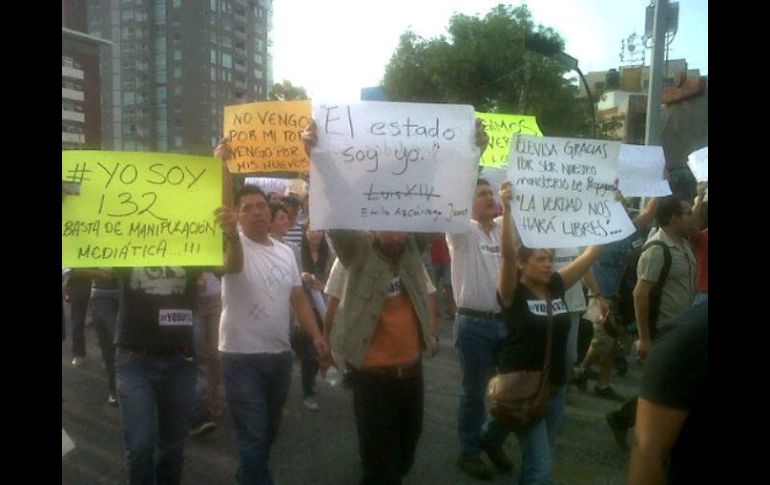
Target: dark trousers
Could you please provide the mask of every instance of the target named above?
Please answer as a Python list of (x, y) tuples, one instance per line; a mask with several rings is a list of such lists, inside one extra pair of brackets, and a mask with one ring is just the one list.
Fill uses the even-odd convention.
[(91, 298), (91, 305), (93, 325), (96, 332), (103, 362), (107, 373), (109, 391), (114, 394), (116, 390), (115, 373), (115, 348), (114, 341), (119, 302), (118, 297), (103, 297), (99, 296)]
[(70, 323), (71, 351), (72, 357), (86, 357), (85, 322), (90, 296), (90, 281), (87, 286), (83, 285), (71, 285), (68, 289), (70, 306)]
[(405, 378), (399, 378), (358, 371), (353, 371), (351, 381), (354, 397), (354, 409), (359, 441), (359, 450), (363, 464), (364, 474), (360, 485), (399, 485), (413, 464), (416, 446), (422, 431), (424, 393), (421, 369), (417, 376)]
[[(315, 383), (316, 376), (320, 368), (312, 337), (302, 329), (298, 329), (297, 341), (295, 350), (301, 362), (301, 378), (303, 394), (303, 398), (307, 398), (314, 395)], [(313, 311), (319, 330), (322, 330), (322, 321), (317, 310), (314, 307)]]

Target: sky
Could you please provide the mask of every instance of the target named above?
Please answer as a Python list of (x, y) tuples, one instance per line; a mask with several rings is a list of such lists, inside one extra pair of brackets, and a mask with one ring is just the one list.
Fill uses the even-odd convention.
[[(273, 82), (289, 81), (305, 88), (312, 100), (349, 102), (360, 99), (360, 88), (379, 85), (384, 75), (385, 67), (395, 51), (400, 35), (410, 27), (417, 35), (427, 38), (445, 34), (451, 16), (454, 12), (483, 16), (502, 1), (493, 0), (273, 0)], [(646, 9), (651, 0), (518, 0), (506, 3), (517, 7), (526, 2), (535, 23), (552, 28), (565, 39), (565, 52), (578, 59), (580, 69), (585, 73), (620, 67), (621, 40), (635, 33), (639, 36), (644, 34)], [(678, 32), (670, 46), (669, 59), (686, 58), (689, 69), (700, 69), (701, 75), (708, 75), (708, 0), (679, 0)], [(645, 64), (649, 65), (653, 51), (647, 50)]]

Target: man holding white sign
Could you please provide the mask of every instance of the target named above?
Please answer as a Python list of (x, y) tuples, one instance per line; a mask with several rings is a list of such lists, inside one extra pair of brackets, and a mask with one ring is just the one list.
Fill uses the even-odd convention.
[(314, 162), (311, 167), (310, 219), (316, 228), (441, 232), (464, 231), (471, 214), (472, 194), (471, 181), (476, 179), (479, 150), (474, 144), (474, 107), (460, 105), (371, 102), (347, 105), (314, 105), (314, 117), (317, 123), (318, 143), (313, 149)]
[[(303, 135), (308, 153), (314, 146), (327, 147), (324, 152), (313, 149), (311, 160), (312, 198), (311, 221), (321, 227), (336, 228), (329, 232), (339, 260), (348, 273), (348, 280), (341, 298), (331, 337), (333, 351), (343, 358), (348, 369), (354, 396), (354, 407), (364, 474), (362, 484), (400, 484), (412, 465), (422, 428), (424, 391), (421, 360), (423, 352), (432, 350), (438, 341), (431, 327), (422, 254), (436, 236), (430, 233), (413, 234), (394, 230), (365, 232), (335, 229), (355, 227), (426, 230), (426, 226), (439, 228), (452, 224), (443, 213), (434, 219), (415, 212), (413, 218), (398, 216), (391, 205), (394, 217), (385, 216), (362, 222), (336, 220), (331, 212), (330, 197), (349, 197), (360, 185), (352, 185), (332, 193), (333, 185), (324, 182), (322, 177), (342, 177), (340, 170), (345, 162), (345, 151), (332, 153), (329, 139), (339, 135), (338, 128), (330, 129), (335, 120), (326, 117), (324, 127), (317, 130), (313, 122)], [(473, 121), (467, 126), (443, 125), (438, 117), (433, 128), (427, 128), (407, 116), (405, 125), (388, 123), (389, 129), (406, 131), (403, 137), (387, 141), (370, 151), (369, 171), (377, 171), (380, 162), (385, 162), (384, 170), (390, 171), (391, 153), (406, 147), (413, 129), (416, 137), (464, 133), (467, 142), (454, 144), (456, 152), (473, 153)], [(471, 157), (454, 161), (460, 169), (474, 171), (478, 158), (478, 151), (475, 160)], [(386, 124), (375, 120), (369, 129), (373, 133), (385, 133)], [(399, 202), (411, 198), (405, 193), (383, 191)], [(353, 138), (352, 110), (342, 110), (351, 122), (346, 138)], [(437, 171), (440, 158), (419, 161)], [(478, 127), (477, 140), (482, 144), (486, 142), (482, 129)], [(408, 150), (424, 148), (418, 143)], [(414, 194), (427, 193), (422, 188)], [(383, 203), (392, 198), (383, 196)]]

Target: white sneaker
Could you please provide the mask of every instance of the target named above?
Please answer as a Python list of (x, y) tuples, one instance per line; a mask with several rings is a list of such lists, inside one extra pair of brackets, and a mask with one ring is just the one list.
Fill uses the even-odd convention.
[(316, 411), (320, 408), (316, 400), (312, 397), (307, 397), (309, 398), (305, 398), (302, 402), (304, 407), (312, 411)]
[(82, 367), (84, 364), (84, 358), (80, 357), (74, 357), (71, 362), (73, 367)]

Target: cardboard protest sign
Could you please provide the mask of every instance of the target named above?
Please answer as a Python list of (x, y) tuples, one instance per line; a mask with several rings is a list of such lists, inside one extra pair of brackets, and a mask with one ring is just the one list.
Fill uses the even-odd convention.
[(543, 136), (534, 116), (476, 112), (476, 116), (481, 120), (489, 137), (489, 144), (482, 155), (480, 165), (487, 167), (503, 167), (507, 165), (512, 137), (519, 134)]
[(606, 243), (621, 239), (633, 233), (634, 228), (620, 202), (615, 200), (617, 189), (617, 159), (620, 148), (620, 142), (549, 137), (538, 137), (517, 135), (511, 146), (508, 173), (516, 195), (511, 204), (515, 223), (525, 245), (534, 248), (564, 248)]
[(630, 197), (660, 197), (672, 194), (668, 181), (665, 178), (665, 158), (662, 146), (651, 146), (622, 144), (620, 150), (618, 158), (618, 167), (619, 189), (623, 196)]
[(215, 158), (165, 153), (92, 151), (62, 151), (62, 181), (81, 184), (80, 195), (69, 195), (62, 202), (62, 266), (67, 267), (187, 266), (220, 266), (223, 262), (222, 234), (214, 215), (214, 210), (222, 205), (222, 162)]
[(259, 102), (224, 107), (224, 134), (230, 141), (230, 145), (233, 151), (233, 158), (227, 162), (230, 173), (284, 172), (308, 172), (309, 164), (302, 144), (301, 133), (309, 123), (311, 114), (311, 103), (308, 99), (303, 101)]
[(318, 143), (312, 154), (310, 197), (310, 218), (313, 228), (383, 230), (427, 232), (466, 232), (471, 212), (480, 149), (475, 146), (475, 125), (473, 107), (457, 105), (374, 102), (361, 102), (353, 104), (323, 104), (314, 106), (314, 116), (318, 129)]
[(697, 182), (708, 182), (708, 146), (707, 146), (692, 153), (688, 156), (688, 165), (696, 179)]

